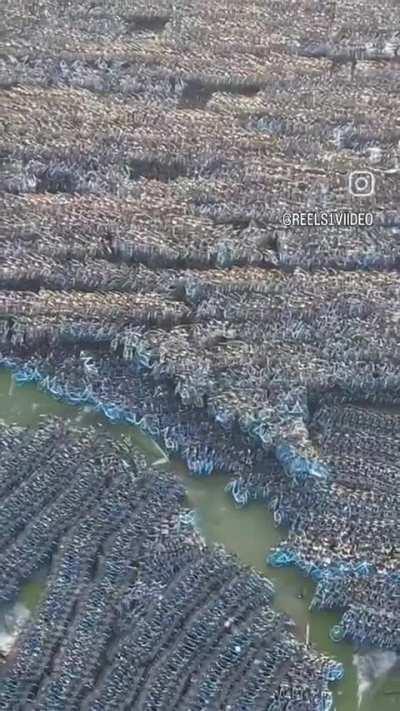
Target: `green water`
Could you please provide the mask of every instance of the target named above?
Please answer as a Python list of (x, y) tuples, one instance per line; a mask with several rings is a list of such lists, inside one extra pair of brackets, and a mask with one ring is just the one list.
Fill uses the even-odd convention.
[[(377, 679), (363, 698), (359, 707), (357, 697), (358, 683), (352, 647), (346, 643), (334, 644), (329, 637), (329, 628), (338, 620), (335, 613), (309, 612), (308, 607), (313, 585), (292, 570), (268, 568), (265, 563), (266, 551), (284, 535), (273, 524), (271, 515), (262, 503), (254, 503), (243, 509), (237, 509), (231, 497), (223, 491), (228, 479), (222, 475), (215, 475), (209, 478), (195, 478), (189, 475), (181, 462), (173, 461), (168, 465), (184, 482), (188, 492), (189, 504), (197, 513), (200, 528), (207, 541), (222, 543), (229, 550), (236, 553), (242, 561), (253, 566), (272, 580), (276, 588), (275, 607), (287, 612), (296, 622), (298, 635), (304, 639), (308, 624), (310, 632), (310, 640), (318, 649), (342, 662), (345, 667), (345, 679), (334, 686), (337, 711), (375, 711), (378, 705), (380, 711), (394, 711), (400, 707), (400, 673), (394, 671)], [(105, 428), (115, 436), (128, 435), (137, 446), (144, 450), (152, 461), (160, 460), (160, 451), (151, 440), (131, 426), (110, 425), (106, 420), (87, 408), (77, 408), (63, 404), (30, 385), (16, 386), (7, 371), (0, 370), (0, 422), (8, 424), (34, 425), (50, 415), (56, 415), (71, 419), (83, 426), (92, 424)], [(43, 573), (39, 573), (36, 579), (29, 582), (21, 592), (21, 600), (32, 610), (37, 603), (43, 584)]]

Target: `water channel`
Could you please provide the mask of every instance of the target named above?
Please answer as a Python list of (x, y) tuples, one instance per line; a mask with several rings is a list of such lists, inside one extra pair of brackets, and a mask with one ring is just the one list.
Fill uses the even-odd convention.
[[(380, 711), (394, 711), (400, 707), (400, 665), (393, 665), (393, 654), (386, 652), (374, 652), (358, 655), (348, 643), (333, 643), (329, 637), (329, 628), (338, 621), (336, 613), (309, 612), (308, 607), (314, 585), (292, 570), (268, 568), (264, 560), (268, 549), (280, 539), (284, 532), (274, 526), (271, 516), (263, 503), (254, 503), (244, 508), (237, 508), (231, 496), (223, 490), (228, 479), (221, 474), (208, 477), (192, 477), (182, 463), (174, 460), (165, 465), (156, 465), (170, 468), (184, 483), (188, 493), (189, 506), (196, 511), (199, 528), (207, 541), (221, 543), (229, 550), (237, 554), (243, 562), (252, 566), (273, 581), (276, 589), (275, 606), (289, 614), (296, 622), (298, 635), (304, 639), (308, 625), (310, 640), (316, 648), (342, 662), (345, 668), (345, 679), (334, 686), (336, 711), (374, 711), (378, 706)], [(160, 460), (160, 450), (153, 442), (134, 427), (109, 424), (104, 418), (88, 408), (75, 407), (61, 403), (32, 385), (17, 386), (14, 382), (9, 371), (0, 368), (0, 423), (35, 426), (44, 418), (54, 415), (75, 421), (82, 426), (93, 425), (105, 428), (116, 437), (127, 435), (153, 461)], [(34, 580), (28, 581), (20, 595), (20, 602), (33, 611), (43, 587), (45, 576), (39, 573)]]

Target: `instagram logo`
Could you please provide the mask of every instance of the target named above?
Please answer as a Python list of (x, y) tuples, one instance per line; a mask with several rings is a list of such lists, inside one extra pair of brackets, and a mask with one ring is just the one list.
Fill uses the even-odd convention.
[(349, 191), (351, 195), (359, 197), (369, 197), (375, 192), (375, 175), (369, 171), (355, 171), (349, 174), (348, 183)]

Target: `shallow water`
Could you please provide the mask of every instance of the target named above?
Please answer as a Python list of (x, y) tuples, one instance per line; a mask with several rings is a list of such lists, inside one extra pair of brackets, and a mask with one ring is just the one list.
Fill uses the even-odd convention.
[[(379, 706), (379, 711), (394, 711), (400, 707), (400, 678), (399, 665), (385, 652), (374, 652), (361, 658), (347, 643), (334, 644), (329, 637), (329, 628), (338, 621), (335, 613), (310, 613), (308, 607), (313, 586), (311, 582), (303, 578), (293, 570), (268, 568), (265, 562), (266, 552), (283, 536), (283, 531), (276, 528), (266, 507), (260, 503), (253, 503), (242, 509), (236, 507), (231, 496), (223, 491), (228, 479), (222, 475), (215, 475), (209, 478), (190, 476), (181, 462), (171, 461), (169, 467), (183, 480), (188, 491), (189, 504), (197, 513), (199, 527), (207, 541), (222, 543), (231, 551), (236, 553), (242, 561), (254, 567), (273, 581), (276, 589), (275, 605), (289, 614), (296, 621), (298, 635), (305, 638), (308, 625), (310, 641), (320, 650), (342, 662), (345, 667), (345, 679), (334, 686), (337, 711), (373, 711)], [(88, 408), (78, 408), (61, 403), (31, 385), (17, 386), (12, 380), (9, 372), (0, 369), (0, 422), (9, 424), (34, 425), (51, 414), (71, 419), (84, 426), (91, 424), (106, 428), (115, 436), (126, 435), (154, 461), (160, 460), (160, 451), (151, 440), (131, 426), (112, 425)], [(21, 590), (20, 600), (32, 610), (40, 597), (44, 576), (42, 571)]]

